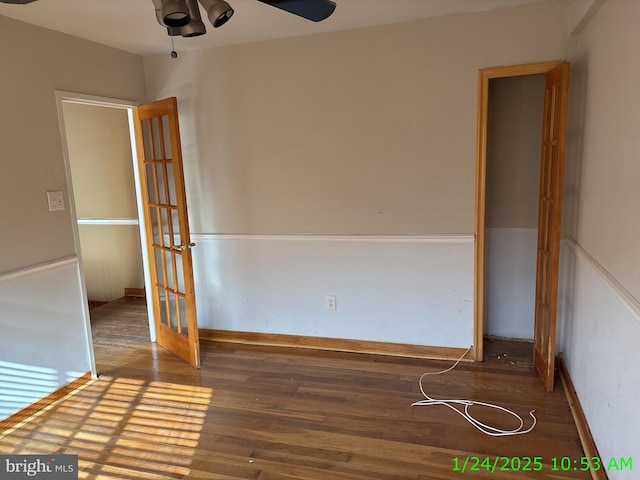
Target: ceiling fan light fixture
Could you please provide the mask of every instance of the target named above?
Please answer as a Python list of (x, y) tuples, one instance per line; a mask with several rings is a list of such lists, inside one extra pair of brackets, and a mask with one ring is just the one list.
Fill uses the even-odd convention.
[(187, 0), (187, 7), (190, 19), (188, 24), (180, 28), (180, 34), (184, 37), (193, 37), (202, 35), (206, 33), (206, 29), (205, 25), (202, 21), (197, 0)]
[[(157, 20), (160, 25), (166, 27), (167, 33), (172, 39), (173, 47), (173, 37), (180, 35), (184, 37), (193, 37), (202, 35), (206, 33), (206, 28), (200, 13), (200, 5), (206, 12), (209, 20), (215, 29), (227, 23), (234, 14), (234, 9), (224, 0), (152, 0)], [(312, 21), (319, 22), (329, 17), (335, 11), (336, 3), (331, 0), (258, 0), (263, 3)], [(27, 3), (34, 0), (0, 0), (0, 2), (11, 3)], [(171, 51), (173, 59), (177, 56), (176, 51)]]
[(162, 19), (164, 24), (168, 27), (182, 27), (188, 24), (190, 20), (188, 7), (185, 0), (162, 0)]
[(231, 18), (234, 13), (233, 8), (224, 0), (200, 0), (200, 3), (205, 10), (210, 21), (214, 28), (218, 28), (225, 24)]

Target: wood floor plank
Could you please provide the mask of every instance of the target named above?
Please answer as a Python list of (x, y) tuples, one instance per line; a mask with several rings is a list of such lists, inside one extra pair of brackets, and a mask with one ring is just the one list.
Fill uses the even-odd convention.
[[(410, 404), (423, 398), (418, 383), (421, 374), (449, 368), (451, 362), (275, 347), (254, 346), (206, 341), (201, 344), (202, 368), (197, 371), (149, 340), (144, 299), (126, 298), (90, 310), (99, 380), (4, 437), (0, 435), (0, 453), (78, 453), (81, 478), (132, 480), (200, 479), (205, 480), (397, 480), (521, 480), (525, 478), (564, 480), (587, 480), (589, 472), (552, 472), (551, 456), (578, 458), (583, 454), (570, 410), (561, 388), (545, 393), (529, 363), (517, 358), (522, 347), (492, 342), (486, 363), (462, 363), (448, 374), (425, 377), (424, 388), (432, 397), (471, 399), (497, 403), (518, 412), (530, 424), (529, 410), (535, 409), (539, 422), (531, 433), (515, 437), (492, 438), (483, 434), (444, 406), (414, 407)], [(541, 456), (544, 463), (543, 471), (526, 475), (520, 471), (454, 472), (454, 458), (468, 458)], [(471, 408), (479, 420), (512, 428), (514, 420), (498, 413)]]

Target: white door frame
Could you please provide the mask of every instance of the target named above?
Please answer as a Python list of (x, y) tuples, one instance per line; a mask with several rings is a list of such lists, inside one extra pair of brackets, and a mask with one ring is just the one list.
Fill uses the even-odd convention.
[[(85, 320), (87, 325), (88, 332), (90, 332), (90, 320), (86, 287), (82, 258), (77, 214), (73, 190), (73, 186), (63, 109), (63, 103), (71, 103), (94, 106), (127, 110), (131, 146), (139, 228), (140, 234), (145, 287), (147, 292), (151, 292), (151, 280), (144, 219), (140, 182), (140, 175), (138, 163), (133, 116), (133, 109), (139, 103), (124, 100), (60, 91), (55, 91), (56, 102), (62, 143), (70, 212), (72, 223), (75, 251), (79, 264)], [(155, 321), (151, 302), (147, 302), (147, 309), (151, 342), (156, 342)], [(96, 368), (92, 342), (89, 336), (92, 373), (96, 377)]]

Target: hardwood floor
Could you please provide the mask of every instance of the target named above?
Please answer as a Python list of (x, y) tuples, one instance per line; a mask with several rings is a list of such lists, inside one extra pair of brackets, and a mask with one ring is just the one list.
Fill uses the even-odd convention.
[[(424, 389), (433, 397), (472, 399), (498, 403), (521, 414), (529, 426), (528, 411), (535, 408), (539, 423), (531, 433), (514, 437), (487, 437), (444, 406), (412, 407), (411, 403), (422, 399), (417, 381), (423, 372), (445, 369), (452, 363), (360, 354), (333, 353), (206, 342), (202, 344), (202, 369), (196, 370), (149, 342), (143, 299), (122, 299), (91, 311), (99, 379), (55, 407), (0, 438), (0, 453), (78, 453), (81, 478), (136, 480), (155, 479), (355, 480), (360, 479), (472, 480), (591, 479), (589, 472), (552, 472), (551, 457), (567, 456), (577, 460), (583, 455), (571, 413), (560, 386), (547, 394), (530, 367), (489, 361), (480, 364), (462, 363), (449, 373), (427, 378)], [(458, 457), (460, 468), (467, 456), (483, 458), (508, 457), (542, 457), (542, 471), (498, 471), (504, 460), (500, 460), (496, 471), (454, 471), (454, 459)], [(514, 421), (502, 415), (473, 409), (479, 420), (512, 429)]]
[(497, 363), (507, 365), (533, 368), (533, 342), (521, 341), (511, 341), (499, 338), (484, 337), (484, 360), (487, 362)]

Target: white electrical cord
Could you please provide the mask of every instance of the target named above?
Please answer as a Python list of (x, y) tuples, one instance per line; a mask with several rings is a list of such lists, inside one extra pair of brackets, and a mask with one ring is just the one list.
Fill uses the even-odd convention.
[[(524, 424), (524, 420), (516, 413), (501, 406), (494, 404), (471, 400), (451, 399), (435, 399), (426, 394), (423, 387), (422, 382), (425, 376), (430, 375), (437, 375), (446, 373), (456, 367), (465, 355), (473, 348), (469, 347), (455, 363), (448, 369), (436, 372), (428, 372), (423, 374), (420, 378), (419, 383), (420, 389), (425, 399), (411, 404), (415, 406), (444, 405), (459, 414), (481, 432), (494, 437), (526, 434), (532, 431), (536, 424), (537, 420), (534, 414), (535, 410), (528, 412), (533, 419), (533, 424), (528, 429), (523, 430)], [(518, 419), (520, 424), (518, 427), (512, 430), (506, 430), (484, 424), (472, 416), (469, 412), (469, 406), (481, 406), (496, 409), (507, 413)], [(464, 409), (458, 409), (453, 405), (464, 405)]]

